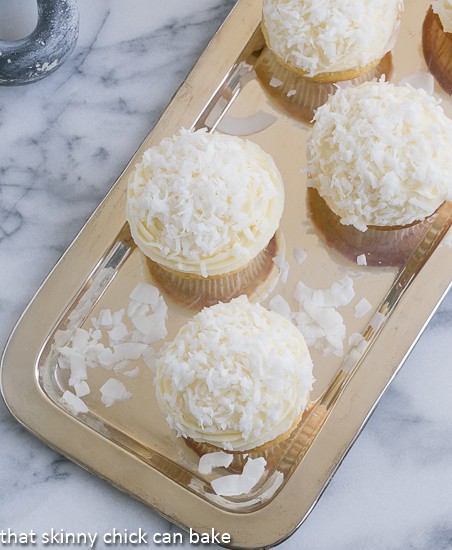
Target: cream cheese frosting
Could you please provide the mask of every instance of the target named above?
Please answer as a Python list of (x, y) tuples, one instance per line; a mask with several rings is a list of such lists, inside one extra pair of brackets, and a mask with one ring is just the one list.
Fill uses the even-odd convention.
[(280, 58), (287, 64), (306, 73), (310, 77), (323, 73), (362, 68), (380, 59), (392, 49), (399, 24), (399, 16), (403, 6), (403, 0), (366, 0), (358, 2), (353, 0), (264, 0), (263, 9), (263, 24), (269, 47)]
[(409, 86), (394, 86), (388, 82), (367, 82), (355, 88), (340, 89), (322, 106), (317, 110), (314, 119), (315, 123), (308, 144), (308, 165), (309, 185), (315, 187), (344, 225), (353, 225), (364, 232), (368, 226), (404, 226), (424, 219), (433, 213), (444, 201), (452, 200), (451, 162), (452, 154), (452, 122), (444, 113), (439, 101), (420, 89), (415, 89)]
[(438, 15), (441, 21), (443, 28), (444, 32), (448, 33), (452, 33), (452, 0), (437, 0), (432, 2), (432, 8), (434, 12)]
[(241, 452), (256, 448), (288, 432), (306, 407), (313, 382), (311, 358), (303, 336), (294, 325), (283, 317), (257, 304), (251, 304), (244, 295), (227, 303), (221, 303), (202, 310), (180, 330), (175, 339), (164, 347), (158, 360), (155, 381), (157, 399), (170, 427), (177, 431), (178, 436), (189, 437), (198, 442), (204, 442), (226, 450)]
[(144, 254), (161, 265), (176, 271), (204, 276), (222, 275), (242, 269), (265, 248), (278, 228), (283, 209), (284, 189), (281, 176), (271, 156), (251, 141), (217, 133), (209, 134), (204, 129), (194, 132), (183, 129), (178, 134), (147, 150), (129, 178), (126, 214), (135, 241)]

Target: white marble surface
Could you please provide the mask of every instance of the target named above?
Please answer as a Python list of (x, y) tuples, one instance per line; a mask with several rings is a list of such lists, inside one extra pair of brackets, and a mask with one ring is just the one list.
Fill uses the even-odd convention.
[[(29, 87), (0, 89), (0, 349), (29, 299), (120, 173), (234, 3), (230, 0), (80, 0), (81, 32), (77, 48), (69, 61), (51, 77)], [(280, 548), (320, 550), (392, 550), (419, 549), (440, 550), (452, 547), (452, 298), (450, 294), (430, 323), (426, 331), (306, 523)], [(43, 532), (51, 529), (104, 533), (114, 528), (131, 531), (140, 527), (149, 532), (169, 531), (172, 527), (155, 513), (48, 449), (12, 419), (2, 401), (0, 407), (0, 529)], [(32, 28), (36, 11), (32, 0), (0, 0), (0, 37), (12, 38)], [(3, 19), (4, 10), (13, 10)]]

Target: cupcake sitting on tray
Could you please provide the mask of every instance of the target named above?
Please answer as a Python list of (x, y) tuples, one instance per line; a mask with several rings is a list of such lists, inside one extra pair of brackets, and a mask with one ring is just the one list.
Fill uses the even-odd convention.
[[(452, 122), (445, 114), (438, 101), (423, 90), (405, 86), (397, 86), (381, 81), (337, 91), (315, 114), (315, 122), (308, 145), (308, 184), (318, 192), (310, 198), (313, 220), (329, 241), (333, 233), (335, 244), (342, 238), (341, 250), (352, 257), (362, 253), (370, 253), (379, 265), (397, 263), (406, 252), (410, 252), (425, 232), (429, 219), (444, 201), (452, 200), (451, 160), (452, 156)], [(319, 214), (329, 210), (334, 214), (320, 218)], [(357, 229), (342, 231), (342, 226), (352, 226)], [(328, 209), (317, 205), (319, 201), (325, 201)]]
[(264, 0), (263, 9), (262, 29), (267, 47), (256, 64), (256, 72), (263, 81), (270, 84), (269, 91), (276, 81), (278, 85), (274, 91), (293, 113), (310, 120), (315, 109), (326, 101), (328, 95), (335, 92), (333, 83), (343, 81), (355, 84), (370, 80), (383, 74), (389, 75), (392, 70), (390, 52), (395, 42), (399, 26), (400, 14), (403, 8), (403, 0), (366, 0), (358, 2), (351, 0), (331, 0), (320, 2), (316, 0)]
[(423, 28), (423, 50), (425, 59), (430, 71), (444, 90), (450, 95), (452, 95), (452, 0), (435, 0), (432, 4), (425, 18)]
[(187, 440), (203, 445), (236, 453), (263, 451), (288, 437), (299, 423), (308, 403), (313, 382), (311, 358), (303, 336), (293, 324), (283, 317), (256, 304), (251, 304), (244, 295), (226, 304), (221, 303), (202, 310), (180, 330), (175, 339), (163, 348), (156, 366), (155, 386), (158, 403), (171, 428)]
[(163, 289), (183, 305), (200, 307), (227, 300), (242, 294), (251, 294), (256, 287), (265, 280), (274, 267), (272, 258), (277, 254), (275, 236), (283, 210), (284, 190), (281, 176), (271, 156), (251, 141), (216, 133), (210, 134), (203, 130), (194, 132), (182, 129), (178, 134), (147, 150), (129, 178), (126, 214), (134, 241), (148, 258), (152, 275)]

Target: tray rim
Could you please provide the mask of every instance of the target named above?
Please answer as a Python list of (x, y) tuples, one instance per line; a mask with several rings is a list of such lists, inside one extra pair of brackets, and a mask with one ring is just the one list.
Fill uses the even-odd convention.
[[(65, 412), (46, 397), (35, 379), (36, 362), (40, 355), (43, 342), (67, 304), (67, 297), (77, 293), (105, 250), (100, 238), (95, 238), (102, 228), (102, 220), (107, 219), (113, 236), (118, 234), (125, 223), (111, 214), (124, 206), (125, 182), (136, 157), (152, 142), (157, 142), (169, 132), (184, 126), (192, 126), (201, 105), (205, 105), (215, 92), (202, 84), (209, 81), (220, 82), (233, 61), (237, 59), (260, 22), (260, 4), (252, 0), (239, 0), (163, 114), (111, 189), (43, 283), (20, 318), (6, 344), (1, 363), (0, 384), (3, 397), (10, 412), (22, 425), (48, 445), (79, 465), (150, 506), (166, 518), (186, 529), (190, 527), (199, 532), (209, 532), (211, 528), (232, 534), (232, 548), (259, 548), (273, 546), (288, 538), (307, 517), (372, 413), (377, 403), (419, 338), (429, 320), (452, 284), (452, 250), (442, 246), (438, 247), (407, 290), (358, 369), (353, 376), (301, 463), (278, 495), (263, 508), (247, 514), (236, 514), (219, 509), (179, 486), (173, 481)], [(84, 269), (71, 270), (71, 262), (79, 253), (84, 259)], [(99, 453), (107, 453), (108, 467), (107, 472), (95, 461)], [(369, 369), (376, 379), (371, 392), (366, 386)], [(65, 291), (62, 295), (56, 291), (59, 280), (65, 280)], [(224, 45), (222, 38), (233, 31), (235, 40)], [(279, 518), (277, 529), (267, 529), (275, 515)], [(413, 297), (421, 297), (413, 317)], [(73, 441), (64, 441), (69, 428), (74, 434)], [(220, 48), (228, 52), (218, 60), (217, 52)], [(394, 333), (399, 333), (399, 345), (394, 346)], [(196, 505), (196, 518), (193, 517), (192, 505)], [(386, 357), (383, 369), (381, 365), (381, 356)], [(33, 322), (38, 316), (40, 321), (39, 327)], [(21, 345), (26, 337), (29, 346)], [(46, 422), (50, 417), (52, 421), (51, 427)], [(300, 486), (306, 490), (300, 495)]]

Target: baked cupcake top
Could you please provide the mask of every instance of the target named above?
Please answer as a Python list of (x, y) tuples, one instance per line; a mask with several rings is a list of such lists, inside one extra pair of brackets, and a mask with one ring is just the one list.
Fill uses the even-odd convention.
[(310, 78), (322, 73), (337, 72), (352, 69), (363, 68), (381, 58), (392, 49), (398, 26), (399, 14), (403, 7), (403, 0), (365, 0), (358, 2), (354, 0), (264, 0), (263, 9), (263, 27), (267, 42), (272, 51), (289, 66), (305, 72)]
[(441, 21), (443, 28), (444, 32), (448, 33), (452, 33), (452, 0), (436, 0), (432, 2), (432, 8), (434, 12), (438, 15)]
[(220, 303), (201, 311), (181, 329), (175, 339), (164, 347), (158, 360), (155, 382), (157, 399), (170, 427), (176, 430), (179, 436), (189, 437), (198, 442), (204, 442), (226, 450), (241, 451), (254, 449), (288, 432), (306, 407), (313, 382), (312, 363), (304, 338), (295, 326), (283, 317), (256, 304), (251, 304), (246, 297), (242, 296), (227, 303)]
[(227, 274), (241, 269), (264, 249), (278, 228), (283, 209), (284, 189), (281, 176), (271, 156), (254, 143), (236, 137), (215, 133), (210, 135), (204, 130), (193, 132), (182, 129), (180, 133), (147, 150), (129, 178), (126, 214), (134, 240), (144, 254), (159, 264), (176, 271), (205, 276)]
[(452, 199), (451, 161), (452, 155), (452, 122), (444, 113), (437, 100), (421, 89), (415, 89), (409, 86), (397, 86), (381, 81), (365, 83), (355, 88), (340, 89), (322, 106), (317, 110), (314, 118), (315, 122), (308, 145), (308, 164), (309, 184), (317, 189), (333, 211), (342, 218), (341, 222), (346, 225), (352, 225), (363, 231), (369, 226), (403, 226), (425, 218), (433, 213), (444, 201)]

